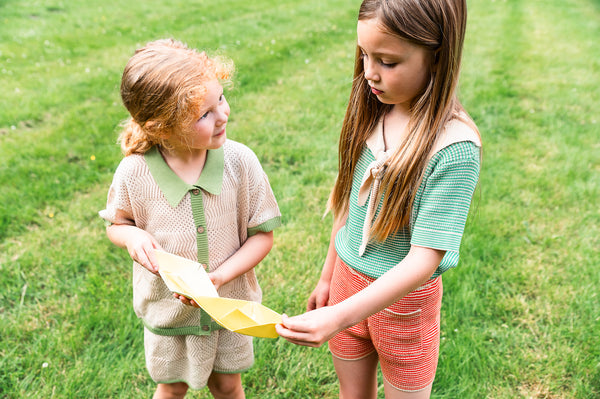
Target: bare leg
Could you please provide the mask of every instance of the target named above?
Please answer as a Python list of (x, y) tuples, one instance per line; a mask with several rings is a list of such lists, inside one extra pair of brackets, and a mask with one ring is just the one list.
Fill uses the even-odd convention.
[(416, 392), (407, 392), (401, 391), (397, 389), (392, 386), (384, 379), (384, 383), (385, 397), (387, 399), (429, 399), (431, 394), (432, 384), (431, 384), (426, 388), (420, 391)]
[(377, 371), (378, 357), (375, 351), (373, 353), (364, 358), (357, 360), (344, 360), (333, 357), (333, 361), (340, 385), (340, 399), (377, 399)]
[(242, 386), (240, 374), (229, 374), (212, 372), (208, 380), (208, 387), (212, 395), (217, 399), (245, 399), (245, 394)]
[(183, 382), (176, 382), (178, 383), (164, 384), (158, 384), (155, 392), (152, 399), (183, 399), (185, 396), (188, 389), (188, 385)]

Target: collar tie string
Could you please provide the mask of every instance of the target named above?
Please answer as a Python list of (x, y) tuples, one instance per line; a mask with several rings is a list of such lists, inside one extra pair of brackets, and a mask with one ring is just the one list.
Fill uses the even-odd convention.
[(363, 224), (362, 241), (359, 250), (359, 256), (363, 256), (370, 238), (370, 231), (378, 201), (377, 194), (379, 191), (380, 184), (386, 168), (386, 163), (390, 156), (389, 151), (382, 151), (377, 154), (377, 159), (369, 164), (363, 176), (358, 196), (358, 205), (363, 207), (368, 197), (368, 202), (365, 219)]

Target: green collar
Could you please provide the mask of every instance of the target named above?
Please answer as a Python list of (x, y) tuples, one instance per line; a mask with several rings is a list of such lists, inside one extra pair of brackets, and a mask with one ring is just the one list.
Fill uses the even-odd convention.
[(224, 153), (223, 146), (215, 150), (208, 150), (206, 161), (200, 176), (195, 184), (191, 185), (186, 183), (171, 170), (155, 145), (149, 151), (144, 154), (144, 158), (147, 164), (151, 174), (168, 201), (170, 205), (174, 208), (179, 204), (187, 192), (195, 188), (200, 188), (214, 195), (220, 195), (222, 186), (224, 167)]

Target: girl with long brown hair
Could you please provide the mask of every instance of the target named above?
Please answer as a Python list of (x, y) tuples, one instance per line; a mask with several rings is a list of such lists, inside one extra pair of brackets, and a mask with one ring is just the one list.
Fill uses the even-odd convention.
[(473, 193), (479, 177), (481, 139), (476, 127), (457, 99), (457, 89), (466, 23), (466, 2), (462, 0), (364, 0), (360, 8), (357, 27), (358, 44), (353, 84), (339, 143), (339, 171), (328, 205), (335, 217), (329, 249), (318, 284), (308, 300), (307, 313), (284, 320), (277, 328), (280, 335), (292, 342), (303, 345), (318, 346), (328, 341), (340, 383), (340, 398), (377, 398), (377, 364), (382, 368), (386, 398), (429, 398), (438, 360), (442, 273), (457, 265), (461, 240)]

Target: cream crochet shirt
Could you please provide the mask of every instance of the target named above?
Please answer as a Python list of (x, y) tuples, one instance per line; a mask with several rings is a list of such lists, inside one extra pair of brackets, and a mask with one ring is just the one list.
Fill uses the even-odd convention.
[[(116, 170), (109, 192), (106, 209), (100, 211), (100, 216), (110, 223), (132, 224), (152, 234), (166, 251), (200, 262), (210, 271), (214, 270), (239, 249), (249, 236), (261, 231), (268, 232), (280, 225), (280, 212), (267, 178), (255, 154), (243, 144), (227, 140), (223, 147), (208, 152), (206, 164), (197, 183), (192, 186), (184, 182), (167, 166), (158, 150), (154, 148), (144, 155), (132, 155), (124, 158)], [(135, 262), (133, 268), (134, 310), (151, 332), (161, 335), (206, 335), (217, 326), (206, 313), (176, 300), (160, 278)], [(262, 295), (254, 271), (254, 269), (221, 287), (219, 291), (220, 296), (261, 302)]]

